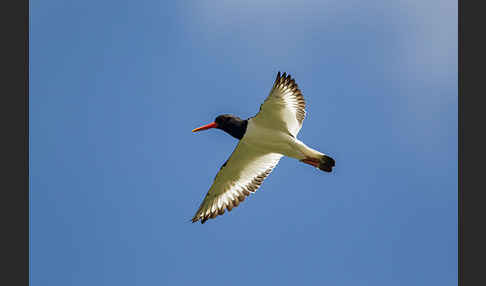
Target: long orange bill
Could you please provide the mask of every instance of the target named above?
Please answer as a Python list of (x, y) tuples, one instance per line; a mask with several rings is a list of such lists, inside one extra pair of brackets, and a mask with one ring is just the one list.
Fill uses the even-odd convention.
[(192, 132), (195, 132), (208, 129), (219, 127), (218, 126), (216, 122), (212, 122), (212, 123), (207, 124), (192, 130)]

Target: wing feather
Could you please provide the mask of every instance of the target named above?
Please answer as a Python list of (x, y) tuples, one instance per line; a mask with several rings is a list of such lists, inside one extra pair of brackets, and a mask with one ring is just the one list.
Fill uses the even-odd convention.
[(225, 210), (231, 211), (233, 208), (238, 206), (248, 196), (259, 188), (263, 181), (272, 171), (279, 161), (282, 155), (275, 153), (264, 153), (251, 147), (245, 143), (240, 141), (230, 157), (220, 169), (214, 180), (212, 185), (196, 213), (192, 219), (192, 222), (201, 221), (202, 224), (209, 219), (224, 214)]
[(260, 107), (260, 111), (254, 118), (261, 124), (287, 132), (296, 137), (301, 128), (306, 115), (306, 104), (301, 91), (293, 78), (285, 73), (281, 76), (279, 71), (269, 95)]

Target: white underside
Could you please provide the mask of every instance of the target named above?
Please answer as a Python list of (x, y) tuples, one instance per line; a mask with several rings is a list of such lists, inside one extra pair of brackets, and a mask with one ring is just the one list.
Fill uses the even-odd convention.
[(312, 158), (319, 159), (324, 154), (307, 146), (301, 141), (295, 138), (283, 130), (279, 130), (276, 128), (259, 124), (259, 121), (254, 118), (248, 119), (248, 124), (246, 132), (240, 142), (248, 145), (265, 153), (277, 153), (282, 155), (300, 160), (307, 158)]

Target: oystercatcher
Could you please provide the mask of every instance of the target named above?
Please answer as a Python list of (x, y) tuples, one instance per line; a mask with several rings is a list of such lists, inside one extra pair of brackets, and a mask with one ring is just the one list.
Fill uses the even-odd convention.
[(191, 131), (194, 132), (214, 128), (220, 129), (238, 139), (239, 143), (229, 158), (221, 167), (215, 178), (211, 187), (193, 218), (192, 222), (200, 221), (204, 223), (209, 219), (223, 214), (226, 208), (229, 212), (252, 193), (256, 191), (278, 163), (282, 156), (286, 156), (297, 159), (304, 163), (308, 164), (326, 172), (331, 172), (335, 164), (334, 159), (307, 146), (296, 138), (302, 126), (306, 113), (305, 109), (306, 105), (302, 94), (294, 80), (290, 75), (278, 73), (269, 95), (261, 106), (257, 115), (244, 121), (237, 116), (226, 114), (218, 116), (213, 122), (195, 129)]

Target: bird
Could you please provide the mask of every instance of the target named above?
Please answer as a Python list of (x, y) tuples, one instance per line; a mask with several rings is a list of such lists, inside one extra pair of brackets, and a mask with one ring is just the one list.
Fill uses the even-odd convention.
[(208, 219), (212, 219), (238, 206), (248, 196), (256, 191), (273, 170), (283, 156), (291, 157), (325, 172), (332, 172), (336, 160), (327, 155), (309, 147), (297, 138), (299, 132), (306, 116), (306, 102), (294, 78), (285, 72), (282, 75), (279, 71), (269, 94), (261, 105), (258, 113), (254, 116), (245, 120), (230, 114), (219, 115), (213, 122), (194, 129), (191, 132), (197, 132), (210, 129), (220, 129), (239, 140), (238, 144), (230, 156), (220, 168), (208, 192), (191, 220), (194, 223), (200, 221), (203, 225)]

